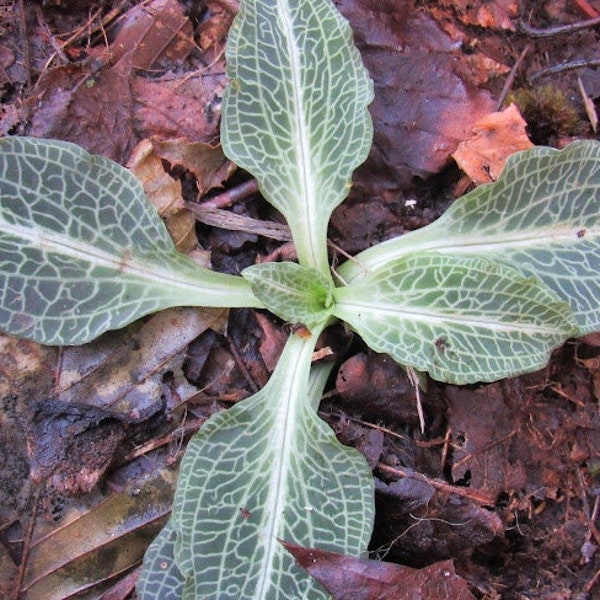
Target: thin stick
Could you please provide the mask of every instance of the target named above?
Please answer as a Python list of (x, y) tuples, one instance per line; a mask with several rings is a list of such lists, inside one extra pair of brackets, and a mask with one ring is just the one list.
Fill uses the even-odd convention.
[(512, 88), (516, 75), (520, 69), (525, 58), (531, 49), (531, 45), (527, 45), (520, 54), (512, 68), (506, 80), (495, 107), (496, 111), (500, 110), (508, 94)]
[(522, 32), (534, 38), (546, 38), (564, 34), (568, 34), (594, 27), (600, 24), (600, 17), (577, 22), (571, 24), (546, 28), (537, 28), (533, 27), (521, 20), (518, 26)]
[(13, 593), (11, 600), (19, 600), (21, 597), (21, 592), (28, 564), (29, 557), (31, 549), (31, 542), (36, 523), (40, 497), (42, 490), (45, 486), (42, 482), (36, 486), (36, 489), (33, 498), (33, 504), (30, 519), (24, 541), (23, 552)]
[(222, 209), (230, 206), (241, 200), (248, 198), (258, 192), (258, 184), (254, 178), (222, 193), (200, 204), (201, 207), (206, 208)]
[(252, 391), (254, 393), (258, 392), (260, 388), (250, 373), (243, 360), (239, 352), (235, 343), (231, 337), (227, 337), (227, 342), (228, 340), (230, 350), (234, 359), (244, 378), (246, 380)]
[(534, 81), (543, 77), (560, 73), (566, 71), (579, 69), (589, 67), (596, 67), (600, 66), (600, 59), (592, 59), (588, 60), (584, 59), (579, 59), (572, 61), (563, 63), (539, 70), (530, 76), (530, 80)]
[(428, 483), (433, 487), (438, 490), (448, 494), (453, 494), (476, 501), (478, 503), (485, 506), (492, 506), (496, 503), (491, 496), (485, 493), (467, 488), (452, 485), (435, 479), (431, 479), (421, 473), (415, 472), (409, 472), (397, 467), (391, 467), (382, 463), (378, 463), (376, 467), (379, 471), (393, 477), (400, 478), (411, 478)]
[(25, 11), (24, 0), (19, 0), (18, 4), (19, 6), (19, 17), (23, 39), (23, 65), (26, 75), (26, 82), (27, 88), (31, 88), (31, 66), (30, 49), (28, 31), (26, 15)]

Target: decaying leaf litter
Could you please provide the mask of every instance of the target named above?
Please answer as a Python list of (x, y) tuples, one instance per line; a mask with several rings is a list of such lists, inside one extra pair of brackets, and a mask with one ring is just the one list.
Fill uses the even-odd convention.
[[(28, 342), (2, 339), (1, 486), (0, 562), (3, 574), (0, 590), (9, 598), (19, 584), (30, 598), (98, 597), (104, 589), (125, 598), (135, 578), (123, 579), (138, 563), (143, 549), (165, 520), (177, 461), (186, 438), (209, 415), (248, 395), (266, 382), (287, 332), (269, 317), (249, 310), (221, 313), (176, 310), (164, 313), (82, 348), (47, 349)], [(427, 426), (421, 434), (413, 384), (396, 363), (371, 353), (341, 330), (326, 342), (343, 361), (321, 409), (342, 440), (360, 448), (373, 466), (378, 490), (377, 526), (372, 543), (373, 557), (420, 569), (448, 559), (476, 598), (573, 598), (599, 595), (596, 516), (598, 505), (598, 338), (593, 336), (567, 344), (544, 372), (484, 386), (461, 388), (431, 383), (422, 397)], [(375, 145), (368, 163), (358, 170), (351, 198), (335, 212), (330, 233), (334, 263), (342, 249), (353, 254), (374, 243), (433, 221), (472, 181), (494, 180), (504, 156), (527, 143), (523, 131), (535, 142), (561, 146), (574, 137), (594, 137), (593, 103), (600, 95), (596, 29), (568, 30), (557, 37), (539, 37), (539, 31), (595, 17), (593, 3), (517, 5), (507, 1), (469, 3), (448, 0), (431, 6), (392, 2), (337, 2), (351, 25), (378, 92), (372, 110), (376, 128)], [(234, 172), (217, 147), (220, 97), (225, 84), (222, 50), (235, 3), (210, 1), (201, 8), (166, 0), (149, 2), (6, 4), (1, 14), (2, 132), (68, 139), (131, 167), (163, 214), (181, 251), (190, 251), (199, 242), (216, 268), (234, 273), (261, 257), (287, 256), (278, 216), (254, 195), (235, 197), (245, 175)], [(212, 218), (223, 224), (233, 212), (238, 230), (195, 224), (194, 214), (211, 198)], [(365, 597), (381, 597), (378, 567), (373, 564), (361, 584)], [(505, 91), (521, 108), (494, 115)], [(342, 577), (335, 598), (361, 597)], [(575, 61), (589, 61), (592, 67), (571, 70)], [(449, 597), (439, 590), (424, 597)], [(333, 571), (355, 567), (334, 563)]]

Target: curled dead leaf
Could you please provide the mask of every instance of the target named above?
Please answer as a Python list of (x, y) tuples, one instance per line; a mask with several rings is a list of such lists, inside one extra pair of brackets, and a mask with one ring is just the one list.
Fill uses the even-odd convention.
[(516, 105), (512, 104), (503, 111), (488, 114), (477, 121), (473, 127), (473, 135), (468, 139), (460, 143), (453, 156), (460, 167), (477, 185), (497, 180), (509, 156), (518, 151), (527, 149), (533, 146), (526, 133), (526, 123)]

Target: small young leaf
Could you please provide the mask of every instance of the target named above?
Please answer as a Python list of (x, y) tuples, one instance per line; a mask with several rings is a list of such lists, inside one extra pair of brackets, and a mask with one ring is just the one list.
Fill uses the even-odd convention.
[(525, 278), (515, 269), (481, 258), (448, 256), (430, 252), (405, 257), (388, 263), (348, 286), (336, 289), (334, 315), (346, 321), (374, 351), (388, 353), (401, 363), (429, 373), (434, 379), (459, 384), (496, 380), (540, 368), (548, 362), (550, 351), (577, 333), (576, 323), (568, 306), (557, 295), (534, 278)]
[(239, 12), (229, 34), (226, 55), (230, 83), (224, 95), (221, 138), (224, 151), (229, 158), (255, 176), (263, 194), (286, 218), (291, 230), (300, 263), (328, 274), (326, 239), (328, 221), (332, 211), (348, 195), (350, 174), (367, 156), (372, 141), (372, 124), (366, 108), (373, 98), (372, 83), (353, 44), (351, 28), (329, 0), (241, 0)]
[(244, 279), (204, 269), (176, 250), (165, 227), (134, 176), (123, 167), (104, 157), (90, 155), (78, 146), (64, 142), (12, 137), (0, 140), (0, 328), (13, 335), (30, 338), (46, 344), (82, 344), (109, 329), (118, 328), (144, 315), (167, 307), (184, 305), (221, 307), (260, 306)]
[(295, 263), (285, 262), (281, 263), (266, 263), (255, 265), (245, 269), (242, 274), (250, 283), (254, 293), (267, 309), (286, 321), (293, 323), (302, 323), (310, 328), (316, 324), (325, 322), (331, 313), (333, 301), (333, 284), (315, 269), (304, 267)]
[(539, 278), (565, 302), (570, 303), (582, 334), (600, 329), (600, 143), (593, 141), (577, 141), (560, 151), (539, 147), (511, 156), (497, 183), (482, 186), (461, 198), (435, 223), (407, 235), (401, 236), (369, 249), (358, 255), (355, 262), (348, 262), (337, 270), (346, 282), (361, 278), (369, 271), (407, 254), (431, 250), (450, 255), (484, 256), (511, 266), (525, 275)]
[[(241, 600), (291, 599), (324, 600), (328, 596), (295, 562), (277, 540), (292, 540), (305, 545), (358, 556), (366, 551), (373, 519), (372, 475), (363, 457), (355, 450), (341, 445), (330, 428), (317, 417), (316, 408), (330, 369), (327, 365), (316, 366), (309, 384), (310, 361), (316, 338), (303, 339), (292, 335), (285, 346), (279, 364), (265, 388), (250, 398), (211, 418), (191, 441), (182, 464), (170, 525), (177, 536), (173, 546), (164, 538), (153, 547), (145, 567), (144, 582), (161, 582), (161, 575), (153, 572), (159, 565), (158, 557), (173, 549), (177, 568), (187, 582), (184, 597)], [(142, 599), (155, 600), (156, 583), (151, 587), (144, 583)]]

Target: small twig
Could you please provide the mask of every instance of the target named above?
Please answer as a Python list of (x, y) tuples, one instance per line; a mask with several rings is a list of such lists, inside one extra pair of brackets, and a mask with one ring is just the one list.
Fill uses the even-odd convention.
[(23, 40), (23, 65), (26, 75), (26, 85), (29, 90), (31, 87), (31, 66), (30, 49), (28, 31), (24, 0), (18, 0), (19, 10), (19, 17), (21, 28), (21, 32)]
[(595, 518), (592, 517), (585, 487), (585, 483), (581, 469), (577, 469), (578, 481), (580, 489), (580, 499), (581, 497), (583, 511), (588, 523), (589, 530), (596, 543), (600, 545), (600, 532), (595, 523)]
[[(319, 410), (319, 414), (322, 416), (335, 417), (341, 421), (343, 419), (356, 423), (368, 428), (381, 431), (385, 434), (405, 441), (409, 438), (406, 436), (388, 428), (351, 416), (341, 412), (333, 412), (331, 411), (327, 412)], [(336, 389), (324, 394), (321, 398), (321, 400), (327, 399), (327, 398), (339, 395)]]
[(230, 337), (226, 337), (227, 341), (228, 341), (230, 350), (236, 364), (242, 373), (242, 374), (249, 385), (253, 393), (259, 392), (260, 387), (255, 381), (246, 366), (236, 346), (234, 341)]
[(200, 204), (201, 208), (210, 208), (221, 209), (226, 208), (236, 203), (253, 195), (258, 192), (258, 184), (254, 178), (222, 193)]
[(585, 586), (584, 588), (584, 592), (589, 594), (593, 588), (600, 578), (600, 571), (599, 569)]
[(289, 229), (286, 225), (270, 221), (265, 221), (233, 213), (225, 210), (217, 209), (194, 203), (186, 203), (186, 207), (193, 213), (198, 221), (205, 224), (223, 229), (234, 231), (240, 231), (262, 236), (281, 241), (291, 241), (292, 237)]
[(579, 59), (572, 61), (563, 63), (539, 70), (530, 76), (530, 81), (534, 81), (543, 77), (560, 73), (566, 71), (579, 69), (589, 67), (596, 67), (600, 66), (600, 59), (592, 59), (588, 60), (584, 59)]
[(475, 458), (475, 456), (488, 452), (495, 447), (500, 445), (509, 440), (516, 434), (515, 429), (509, 433), (505, 435), (495, 439), (489, 442), (481, 448), (477, 448), (474, 453), (468, 453), (460, 460), (455, 463), (453, 467), (457, 468), (462, 466), (466, 463)]
[(43, 483), (39, 483), (36, 487), (33, 497), (33, 504), (30, 519), (24, 541), (23, 551), (16, 581), (11, 600), (19, 600), (21, 597), (21, 591), (25, 577), (31, 548), (31, 543), (36, 523), (40, 497), (43, 489), (45, 487)]
[(564, 34), (569, 34), (599, 25), (600, 25), (600, 17), (576, 22), (571, 24), (545, 28), (537, 28), (533, 27), (521, 20), (518, 26), (522, 32), (534, 38), (546, 38)]
[(512, 68), (507, 78), (497, 101), (495, 109), (496, 111), (500, 110), (513, 85), (516, 75), (520, 69), (527, 55), (531, 49), (531, 45), (527, 45), (520, 54)]
[(431, 479), (421, 473), (415, 472), (409, 472), (397, 467), (391, 467), (382, 463), (378, 463), (376, 467), (379, 471), (393, 477), (400, 478), (412, 478), (427, 483), (436, 489), (445, 493), (451, 494), (470, 499), (484, 506), (493, 506), (495, 503), (494, 498), (485, 493), (467, 488), (452, 485), (435, 479)]
[(440, 469), (442, 473), (445, 468), (447, 460), (448, 460), (452, 431), (451, 427), (448, 427), (444, 439), (444, 443), (441, 456), (440, 463)]
[(406, 367), (406, 372), (410, 381), (413, 386), (415, 392), (416, 400), (416, 405), (420, 428), (422, 434), (426, 433), (425, 432), (425, 418), (423, 409), (422, 404), (420, 390), (420, 382), (417, 374), (414, 368), (410, 366)]
[(124, 456), (116, 465), (126, 464), (141, 456), (147, 454), (151, 451), (171, 443), (177, 437), (184, 437), (189, 434), (197, 432), (207, 419), (205, 418), (196, 418), (187, 422), (169, 433), (159, 438), (152, 439), (144, 444), (136, 447)]
[(597, 10), (592, 7), (587, 0), (574, 0), (574, 3), (583, 15), (591, 19), (600, 16)]

